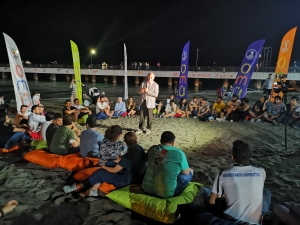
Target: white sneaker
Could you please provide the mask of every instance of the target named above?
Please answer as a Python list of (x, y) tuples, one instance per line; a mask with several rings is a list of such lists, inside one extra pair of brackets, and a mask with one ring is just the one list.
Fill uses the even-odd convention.
[(134, 133), (138, 134), (142, 134), (140, 133), (144, 132), (140, 129), (139, 129)]
[(146, 129), (146, 134), (150, 134), (151, 132), (151, 130), (150, 129)]
[(199, 117), (195, 116), (193, 117), (196, 119)]
[(255, 119), (253, 118), (249, 121), (251, 122), (255, 122)]

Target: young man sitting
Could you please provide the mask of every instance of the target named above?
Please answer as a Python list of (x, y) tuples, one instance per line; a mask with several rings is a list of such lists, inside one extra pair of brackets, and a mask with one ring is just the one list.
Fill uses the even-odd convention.
[(199, 105), (199, 103), (197, 97), (193, 97), (193, 100), (190, 102), (189, 107), (190, 115), (193, 116), (195, 117), (193, 118), (197, 118), (198, 111)]
[(20, 110), (20, 111), (16, 113), (15, 120), (15, 125), (22, 125), (26, 127), (28, 126), (28, 117), (30, 114), (30, 112), (27, 112), (27, 107), (26, 105), (21, 105)]
[(278, 125), (277, 121), (276, 123), (276, 118), (277, 118), (284, 112), (285, 106), (283, 102), (282, 104), (282, 100), (280, 96), (275, 96), (275, 100), (274, 104), (270, 104), (267, 111), (263, 116), (263, 119), (270, 122), (273, 122), (273, 124)]
[(91, 157), (100, 158), (100, 147), (101, 143), (104, 138), (104, 136), (100, 133), (95, 130), (95, 127), (97, 127), (97, 120), (95, 116), (90, 115), (87, 119), (86, 122), (86, 126), (87, 130), (85, 130), (81, 133), (80, 138), (80, 142), (81, 144), (80, 149), (80, 153), (82, 157)]
[(224, 102), (223, 103), (222, 98), (220, 95), (217, 99), (217, 100), (214, 104), (213, 103), (212, 112), (215, 118), (220, 117), (221, 117), (221, 113), (222, 111), (224, 115), (225, 106), (226, 106)]
[(29, 115), (28, 120), (29, 132), (32, 139), (37, 140), (42, 140), (42, 137), (40, 132), (42, 123), (44, 123), (46, 120), (45, 116), (41, 115), (40, 115), (42, 111), (39, 105), (35, 105), (31, 107), (32, 114)]
[(47, 146), (50, 147), (51, 143), (53, 137), (55, 132), (56, 132), (57, 128), (63, 124), (63, 115), (60, 113), (55, 113), (53, 118), (53, 122), (50, 124), (46, 130), (46, 136)]
[(162, 117), (167, 118), (167, 117), (171, 117), (175, 115), (177, 106), (174, 102), (174, 100), (170, 100), (170, 103), (166, 105), (165, 111), (162, 115)]
[(71, 101), (70, 100), (66, 100), (65, 103), (65, 107), (62, 109), (63, 115), (72, 115), (74, 116), (74, 120), (72, 121), (77, 122), (78, 116), (80, 114), (80, 110), (75, 107), (71, 105)]
[(92, 114), (92, 113), (90, 109), (88, 107), (80, 105), (79, 103), (79, 99), (77, 98), (74, 99), (74, 105), (72, 106), (79, 110), (78, 119), (82, 118), (83, 122), (84, 123), (85, 123), (87, 118), (89, 117), (87, 116)]
[(148, 164), (146, 169), (146, 173), (143, 180), (142, 185), (143, 190), (151, 195), (156, 196), (162, 198), (169, 198), (175, 196), (179, 196), (187, 186), (191, 179), (193, 175), (193, 170), (189, 168), (186, 156), (183, 151), (177, 148), (173, 147), (175, 139), (175, 135), (169, 131), (164, 131), (161, 136), (160, 145), (155, 145), (150, 148), (147, 153), (148, 159)]
[[(248, 144), (240, 140), (233, 141), (232, 155), (232, 159), (235, 164), (221, 171), (216, 177), (214, 182), (212, 191), (206, 188), (202, 189), (202, 193), (208, 208), (212, 211), (215, 205), (217, 197), (221, 197), (222, 193), (224, 193), (226, 204), (227, 206), (223, 214), (223, 217), (231, 221), (238, 223), (261, 224), (263, 215), (267, 214), (271, 201), (271, 193), (266, 189), (264, 189), (264, 182), (266, 177), (266, 173), (264, 169), (254, 167), (249, 164), (252, 154)], [(206, 201), (209, 196), (208, 202)]]
[[(236, 94), (233, 94), (232, 99), (228, 101), (226, 106), (225, 109), (226, 113), (225, 117), (230, 120), (235, 120), (236, 122), (236, 117), (237, 117), (235, 112), (238, 108), (240, 104), (240, 100), (239, 102), (238, 97)], [(230, 117), (230, 118), (227, 117), (231, 116)]]
[(50, 152), (56, 154), (65, 155), (80, 152), (80, 146), (79, 148), (80, 142), (80, 138), (79, 140), (80, 135), (80, 131), (78, 131), (70, 116), (64, 114), (63, 119), (63, 125), (58, 127), (52, 139), (50, 147)]
[(114, 111), (111, 112), (110, 110), (110, 106), (109, 106), (108, 102), (105, 101), (105, 97), (104, 96), (100, 96), (99, 100), (96, 105), (96, 112), (97, 116), (96, 114), (97, 119), (105, 119), (109, 117), (111, 118), (113, 115)]

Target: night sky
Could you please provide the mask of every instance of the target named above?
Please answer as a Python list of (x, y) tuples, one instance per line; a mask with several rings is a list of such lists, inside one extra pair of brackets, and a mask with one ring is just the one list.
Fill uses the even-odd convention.
[[(19, 49), (22, 60), (28, 60), (34, 63), (49, 63), (56, 60), (60, 63), (72, 63), (70, 41), (72, 39), (78, 46), (82, 64), (90, 64), (90, 49), (95, 48), (97, 53), (93, 57), (93, 64), (99, 64), (104, 61), (111, 65), (118, 65), (123, 59), (123, 43), (127, 44), (128, 62), (139, 61), (148, 61), (152, 65), (160, 61), (162, 65), (179, 65), (182, 49), (185, 43), (190, 39), (190, 65), (195, 65), (196, 55), (196, 49), (199, 48), (199, 58), (198, 65), (213, 65), (213, 61), (219, 66), (239, 66), (246, 49), (254, 41), (260, 39), (266, 39), (265, 46), (273, 48), (272, 66), (275, 66), (281, 40), (285, 33), (295, 26), (300, 25), (300, 0), (199, 0), (195, 1), (183, 0), (151, 0), (128, 1), (124, 0), (70, 1), (65, 0), (53, 1), (41, 0), (37, 1), (23, 0), (2, 0), (0, 4), (0, 30), (13, 38)], [(297, 32), (291, 62), (298, 59), (300, 64), (300, 30)], [(3, 36), (0, 40), (0, 63), (8, 62), (7, 53)]]

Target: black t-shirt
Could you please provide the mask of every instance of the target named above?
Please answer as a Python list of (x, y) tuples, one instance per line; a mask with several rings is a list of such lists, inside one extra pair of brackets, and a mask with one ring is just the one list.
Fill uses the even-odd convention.
[(142, 178), (143, 178), (146, 167), (147, 161), (147, 156), (143, 148), (139, 145), (135, 145), (135, 146), (128, 148), (128, 152), (124, 155), (122, 157), (119, 163), (118, 163), (123, 169), (122, 171), (125, 173), (131, 173), (132, 175), (132, 183), (137, 183), (141, 182)]
[(65, 113), (66, 109), (68, 111), (75, 109), (78, 109), (72, 106), (71, 106), (69, 110), (66, 106), (62, 109), (62, 111), (63, 115), (67, 114)]
[(55, 132), (56, 132), (57, 128), (57, 126), (53, 123), (51, 123), (46, 130), (46, 139), (48, 148), (50, 148), (51, 142)]
[(6, 125), (0, 125), (0, 148), (4, 148), (4, 147), (7, 142), (14, 134), (13, 129), (14, 131), (14, 127), (11, 126), (13, 125), (4, 126)]

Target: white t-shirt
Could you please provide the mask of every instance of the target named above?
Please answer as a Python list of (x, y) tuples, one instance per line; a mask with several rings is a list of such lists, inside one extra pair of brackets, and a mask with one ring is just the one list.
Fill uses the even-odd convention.
[(262, 168), (258, 168), (251, 166), (231, 166), (223, 171), (220, 177), (219, 184), (219, 193), (217, 193), (217, 185), (219, 173), (215, 179), (213, 187), (212, 192), (219, 195), (220, 198), (222, 193), (222, 187), (224, 192), (227, 205), (228, 206), (224, 213), (238, 220), (252, 224), (258, 224), (262, 214), (262, 209), (263, 193), (264, 183), (266, 176), (266, 171)]
[(107, 107), (108, 103), (106, 102), (101, 103), (103, 102), (97, 102), (96, 112), (97, 114), (101, 111), (99, 109), (103, 110), (104, 109)]
[(2, 104), (6, 104), (5, 103), (3, 98), (0, 98), (0, 105)]
[(52, 122), (50, 121), (44, 121), (46, 122), (42, 123), (40, 132), (42, 136), (42, 138), (44, 141), (48, 141), (46, 139), (46, 131), (48, 127)]
[(39, 105), (40, 103), (40, 97), (36, 95), (35, 94), (32, 98), (34, 106), (35, 105)]
[(84, 107), (82, 105), (78, 105), (78, 106), (74, 104), (73, 107), (74, 107), (80, 110), (81, 109)]

